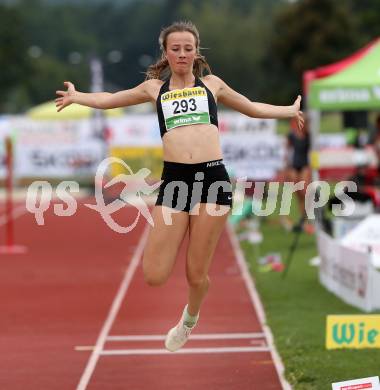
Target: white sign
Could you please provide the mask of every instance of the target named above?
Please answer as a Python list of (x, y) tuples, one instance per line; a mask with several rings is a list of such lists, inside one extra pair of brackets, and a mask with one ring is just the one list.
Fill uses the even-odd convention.
[(332, 390), (380, 390), (379, 377), (377, 376), (375, 377), (369, 377), (360, 379), (350, 380), (342, 382), (333, 383), (332, 386)]
[(333, 148), (329, 149), (329, 148), (318, 151), (318, 168), (334, 168), (355, 167), (356, 165), (367, 164), (372, 167), (376, 166), (376, 156), (373, 148), (368, 148), (361, 150), (356, 150), (347, 146), (342, 148)]
[(366, 253), (371, 253), (372, 262), (375, 267), (380, 268), (380, 215), (375, 214), (367, 217), (354, 228), (343, 237), (342, 242), (343, 245), (361, 252)]
[(219, 129), (223, 137), (224, 133), (233, 134), (239, 134), (237, 135), (247, 134), (256, 136), (260, 134), (266, 136), (270, 134), (274, 135), (276, 134), (277, 122), (275, 119), (265, 119), (251, 118), (242, 114), (234, 112), (225, 112), (221, 111), (218, 115), (218, 121)]
[(81, 144), (77, 145), (51, 145), (47, 146), (43, 145), (39, 147), (17, 147), (17, 161), (16, 170), (18, 177), (62, 177), (81, 176), (94, 175), (98, 165), (104, 157), (102, 146), (97, 143), (89, 143), (86, 145)]
[(262, 119), (252, 118), (233, 112), (221, 112), (218, 118), (221, 142), (225, 163), (231, 174), (236, 177), (246, 177), (252, 180), (269, 180), (274, 179), (278, 171), (283, 168), (284, 164), (285, 148), (285, 139), (276, 134), (277, 121), (273, 119)]
[(269, 135), (265, 137), (247, 133), (245, 134), (226, 134), (221, 137), (221, 141), (224, 159), (227, 167), (232, 170), (234, 177), (246, 177), (253, 180), (268, 180), (273, 179), (276, 175), (278, 170), (282, 169), (284, 164), (284, 156), (285, 152), (284, 139), (275, 135)]
[(317, 237), (318, 249), (321, 261), (319, 271), (320, 282), (329, 290), (346, 302), (367, 312), (380, 308), (380, 298), (378, 282), (380, 274), (372, 265), (370, 255), (344, 246), (341, 243), (322, 231), (318, 231)]
[(59, 145), (70, 145), (77, 144), (84, 141), (95, 140), (101, 140), (100, 134), (96, 134), (94, 130), (93, 121), (86, 119), (82, 120), (60, 121), (33, 120), (21, 117), (10, 120), (10, 126), (17, 136), (17, 144), (22, 147), (24, 146)]
[(11, 127), (16, 133), (15, 162), (15, 173), (17, 177), (65, 177), (94, 175), (97, 167), (100, 162), (105, 157), (106, 147), (101, 137), (93, 128), (92, 120), (62, 121), (39, 121), (22, 118), (19, 118), (11, 121)]
[(142, 115), (130, 115), (120, 118), (112, 118), (108, 119), (108, 124), (110, 135), (109, 144), (111, 147), (140, 146), (152, 147), (161, 146), (162, 143), (160, 133), (157, 117), (155, 114), (146, 114)]
[(341, 133), (319, 134), (318, 133), (316, 148), (318, 150), (326, 148), (339, 148), (346, 147), (347, 144), (346, 137), (345, 133), (341, 132)]

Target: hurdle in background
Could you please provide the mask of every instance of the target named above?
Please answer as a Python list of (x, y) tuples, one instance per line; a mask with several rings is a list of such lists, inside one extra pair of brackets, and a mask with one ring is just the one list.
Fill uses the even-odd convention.
[(14, 172), (13, 161), (14, 163), (13, 154), (13, 143), (11, 137), (7, 137), (5, 140), (6, 152), (6, 174), (5, 187), (6, 199), (5, 222), (3, 225), (5, 226), (5, 245), (0, 246), (0, 253), (5, 254), (16, 254), (25, 253), (27, 250), (26, 246), (16, 245), (14, 241), (14, 217), (13, 212), (14, 208), (13, 197), (13, 178)]

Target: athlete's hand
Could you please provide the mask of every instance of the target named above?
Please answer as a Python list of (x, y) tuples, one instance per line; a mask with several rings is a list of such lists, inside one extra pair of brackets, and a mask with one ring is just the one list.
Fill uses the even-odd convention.
[(67, 91), (63, 91), (59, 90), (55, 92), (59, 97), (55, 99), (57, 110), (59, 112), (64, 108), (68, 106), (73, 103), (73, 98), (76, 91), (73, 83), (67, 81), (63, 83), (65, 84), (64, 85), (67, 89)]
[(294, 117), (293, 117), (296, 122), (298, 129), (298, 130), (302, 130), (304, 126), (304, 116), (302, 111), (300, 110), (301, 100), (302, 99), (300, 95), (298, 95), (298, 96), (294, 103), (293, 102), (294, 113)]

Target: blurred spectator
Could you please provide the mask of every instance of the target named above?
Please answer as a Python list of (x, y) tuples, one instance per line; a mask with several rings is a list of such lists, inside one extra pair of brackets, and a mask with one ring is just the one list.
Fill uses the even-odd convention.
[(372, 141), (371, 143), (374, 147), (377, 159), (378, 175), (380, 175), (380, 115), (378, 115), (376, 119), (375, 127), (375, 131), (373, 133), (373, 138), (370, 140)]
[(378, 134), (380, 129), (380, 114), (378, 114), (376, 118), (374, 126), (371, 126), (369, 132), (369, 136), (368, 143), (373, 145)]
[(380, 176), (380, 113), (376, 118), (375, 125), (370, 131), (368, 143), (373, 146), (376, 155), (377, 161), (377, 177), (375, 178), (375, 182), (379, 182)]
[[(301, 217), (299, 223), (293, 226), (294, 231), (302, 228), (309, 233), (313, 232), (313, 225), (307, 221), (305, 206), (305, 196), (307, 187), (311, 181), (311, 169), (309, 165), (310, 136), (309, 133), (308, 122), (306, 119), (304, 128), (301, 130), (297, 127), (297, 123), (293, 120), (290, 120), (290, 129), (287, 138), (287, 147), (286, 158), (287, 162), (286, 173), (286, 181), (296, 183), (301, 181), (305, 182), (303, 189), (296, 192), (298, 202), (299, 210)], [(293, 224), (288, 216), (282, 220), (286, 228), (290, 228)]]
[(363, 110), (358, 111), (343, 111), (343, 127), (345, 130), (347, 145), (352, 146), (355, 148), (363, 148), (368, 142), (368, 112)]
[(345, 128), (345, 132), (347, 145), (352, 146), (355, 148), (362, 148), (366, 146), (368, 142), (369, 137), (368, 136), (368, 132), (366, 128), (355, 128), (349, 127), (351, 128)]

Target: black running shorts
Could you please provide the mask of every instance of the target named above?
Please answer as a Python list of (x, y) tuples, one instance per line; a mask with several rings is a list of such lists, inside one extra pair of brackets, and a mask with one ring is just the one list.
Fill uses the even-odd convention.
[(195, 164), (190, 164), (165, 161), (161, 178), (162, 182), (160, 187), (156, 205), (163, 205), (176, 210), (190, 212), (197, 203), (208, 203), (221, 205), (232, 206), (232, 188), (230, 179), (222, 160), (214, 160)]

